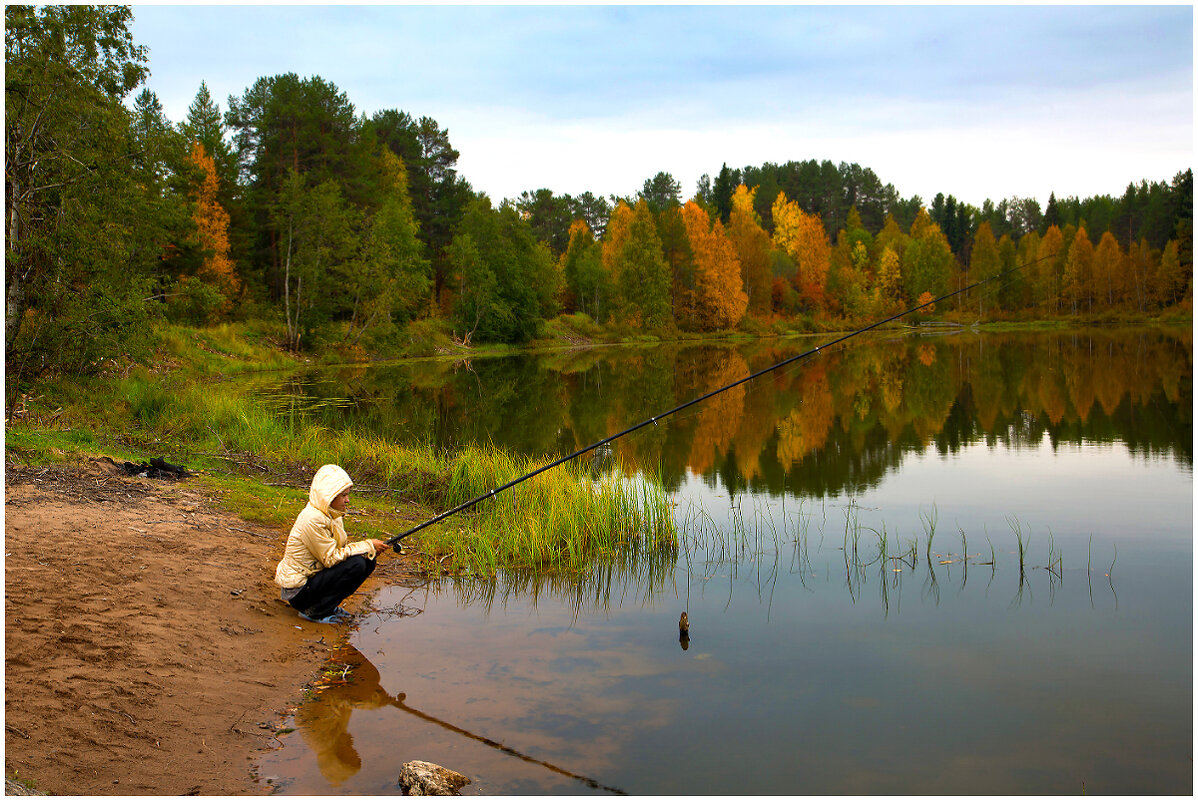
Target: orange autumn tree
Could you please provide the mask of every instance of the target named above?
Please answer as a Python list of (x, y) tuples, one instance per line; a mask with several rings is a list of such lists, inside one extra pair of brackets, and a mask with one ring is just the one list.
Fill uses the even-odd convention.
[(1122, 305), (1131, 293), (1131, 284), (1127, 268), (1130, 263), (1125, 258), (1121, 247), (1115, 237), (1108, 231), (1102, 234), (1098, 247), (1094, 251), (1092, 262), (1092, 275), (1095, 301), (1101, 306), (1111, 308)]
[(743, 288), (739, 258), (720, 221), (711, 222), (706, 212), (692, 200), (682, 210), (683, 220), (694, 259), (695, 271), (696, 321), (701, 330), (714, 330), (734, 327), (744, 315), (748, 305), (748, 297)]
[(1093, 286), (1093, 260), (1094, 248), (1083, 225), (1078, 227), (1068, 251), (1063, 268), (1061, 283), (1061, 295), (1070, 312), (1075, 315), (1084, 310), (1088, 313), (1092, 310)]
[(1055, 312), (1059, 304), (1061, 255), (1065, 248), (1064, 238), (1061, 229), (1055, 225), (1051, 225), (1040, 240), (1037, 249), (1035, 268), (1033, 276), (1033, 299), (1039, 310)]
[(219, 186), (214, 159), (205, 150), (202, 144), (197, 141), (192, 145), (189, 159), (203, 177), (196, 189), (196, 201), (192, 216), (197, 230), (197, 238), (204, 256), (196, 275), (199, 280), (218, 291), (223, 296), (224, 302), (217, 310), (222, 313), (227, 313), (240, 289), (240, 282), (236, 274), (234, 262), (229, 258), (229, 241), (228, 237), (229, 215), (218, 201)]
[(818, 215), (805, 213), (796, 202), (787, 199), (784, 192), (779, 192), (772, 208), (775, 246), (789, 255), (797, 266), (794, 282), (799, 293), (809, 306), (822, 309), (825, 304), (825, 289), (831, 254), (831, 249), (822, 221)]

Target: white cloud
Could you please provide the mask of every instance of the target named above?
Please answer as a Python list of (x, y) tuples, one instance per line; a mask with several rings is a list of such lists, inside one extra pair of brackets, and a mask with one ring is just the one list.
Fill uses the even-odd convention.
[(1167, 7), (660, 7), (614, 6), (436, 7), (392, 6), (350, 7), (138, 6), (134, 37), (151, 48), (152, 87), (172, 120), (181, 120), (202, 79), (223, 108), (260, 77), (291, 71), (332, 81), (362, 113), (392, 107), (437, 120), (461, 154), (459, 174), (497, 200), (544, 186), (560, 193), (632, 194), (659, 170), (673, 174), (689, 197), (700, 175), (729, 167), (812, 159), (859, 163), (906, 196), (946, 193), (973, 204), (1014, 196), (1119, 194), (1129, 180), (1165, 180), (1193, 163), (1192, 8)]

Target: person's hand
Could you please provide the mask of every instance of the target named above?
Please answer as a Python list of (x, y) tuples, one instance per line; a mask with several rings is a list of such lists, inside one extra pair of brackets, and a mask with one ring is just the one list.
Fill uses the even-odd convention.
[(390, 547), (384, 540), (378, 539), (371, 539), (369, 541), (374, 547), (376, 557), (382, 553), (390, 549)]

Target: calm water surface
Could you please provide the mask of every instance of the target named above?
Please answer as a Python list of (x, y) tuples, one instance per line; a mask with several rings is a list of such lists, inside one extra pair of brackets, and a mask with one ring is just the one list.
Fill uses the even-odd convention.
[[(464, 794), (879, 794), (1192, 793), (1193, 514), (1192, 343), (1189, 330), (882, 337), (790, 366), (618, 442), (625, 464), (654, 466), (673, 493), (684, 535), (678, 560), (626, 570), (600, 565), (582, 578), (504, 574), (494, 581), (438, 582), (419, 590), (384, 588), (336, 660), (345, 676), (299, 708), (281, 748), (257, 764), (262, 780), (293, 794), (394, 794), (400, 764), (415, 758), (439, 763), (474, 778)], [(252, 390), (284, 415), (300, 415), (445, 445), (487, 440), (532, 454), (564, 454), (811, 346), (798, 341), (733, 347), (614, 348), (458, 363), (428, 362), (302, 375)], [(679, 639), (678, 617), (689, 614), (689, 639)]]

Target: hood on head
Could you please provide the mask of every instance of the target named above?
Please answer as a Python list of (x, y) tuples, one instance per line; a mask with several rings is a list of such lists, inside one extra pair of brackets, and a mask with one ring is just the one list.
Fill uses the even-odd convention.
[(309, 500), (312, 505), (324, 514), (332, 516), (329, 503), (354, 484), (344, 469), (337, 465), (328, 464), (321, 467), (314, 476), (310, 490)]

